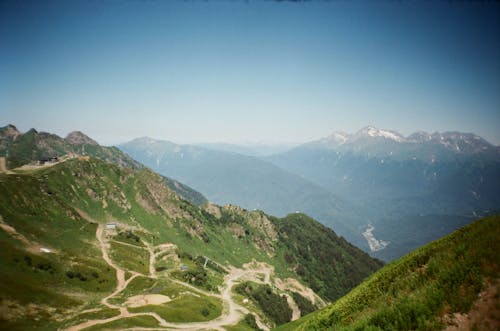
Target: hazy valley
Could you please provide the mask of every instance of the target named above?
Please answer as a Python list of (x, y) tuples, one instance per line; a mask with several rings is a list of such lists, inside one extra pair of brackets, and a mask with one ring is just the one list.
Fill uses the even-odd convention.
[(0, 0), (0, 331), (500, 331), (500, 1), (439, 1), (205, 0), (201, 1), (85, 0)]
[[(69, 154), (43, 164), (35, 160), (1, 174), (2, 271), (2, 324), (12, 330), (35, 329), (41, 330), (122, 327), (126, 325), (208, 329), (237, 324), (237, 328), (245, 330), (257, 324), (266, 329), (298, 317), (342, 296), (382, 265), (322, 225), (301, 213), (279, 218), (229, 205), (222, 207), (200, 201), (200, 195), (183, 185), (179, 194), (170, 189), (179, 185), (135, 163), (124, 165), (129, 157), (118, 150), (99, 146), (92, 143), (75, 143), (65, 139), (32, 130), (27, 134), (31, 141), (30, 151), (36, 151), (35, 155), (52, 154), (61, 143), (73, 153), (76, 148), (85, 148), (85, 155)], [(2, 128), (2, 143), (12, 156), (25, 151), (17, 144), (26, 147), (22, 134), (10, 127)], [(113, 164), (102, 160), (98, 155), (108, 155), (112, 153)], [(199, 208), (187, 200), (204, 204)]]
[[(0, 181), (1, 304), (0, 317), (3, 328), (10, 330), (93, 330), (110, 329), (269, 330), (281, 325), (280, 329), (321, 330), (335, 326), (348, 330), (371, 328), (375, 330), (426, 328), (436, 330), (453, 323), (464, 313), (480, 316), (479, 309), (487, 309), (489, 319), (472, 318), (469, 325), (495, 326), (500, 319), (491, 303), (475, 300), (481, 290), (491, 302), (498, 294), (498, 216), (479, 221), (437, 242), (429, 244), (385, 266), (335, 233), (360, 236), (375, 256), (393, 246), (400, 249), (396, 256), (409, 249), (407, 243), (419, 246), (470, 222), (468, 217), (421, 216), (416, 220), (401, 215), (403, 229), (377, 219), (364, 223), (363, 210), (348, 211), (375, 194), (367, 190), (354, 203), (339, 197), (322, 186), (255, 157), (143, 139), (120, 147), (164, 176), (157, 174), (115, 147), (103, 147), (79, 131), (63, 137), (33, 130), (23, 134), (10, 125), (0, 129), (0, 153), (3, 166)], [(329, 207), (331, 217), (340, 224), (322, 221), (334, 230), (297, 211), (278, 217), (253, 208), (214, 204), (209, 196), (219, 194), (220, 203), (232, 195), (248, 202), (248, 193), (260, 198), (261, 193), (269, 203), (276, 197), (287, 202), (280, 207), (270, 204), (266, 208), (292, 208), (293, 203), (312, 210)], [(485, 184), (475, 187), (484, 199), (476, 199), (471, 208), (495, 206), (494, 188)], [(497, 150), (492, 154), (479, 155), (481, 169), (497, 166)], [(268, 158), (277, 159), (302, 151), (300, 147)], [(385, 188), (403, 200), (408, 196), (386, 184)], [(394, 242), (378, 237), (380, 233), (396, 236)], [(213, 188), (202, 194), (191, 187)], [(476, 152), (459, 158), (479, 157)], [(398, 208), (390, 210), (398, 218)]]
[[(354, 134), (336, 133), (327, 138), (301, 145), (280, 153), (260, 158), (222, 150), (209, 149), (191, 145), (182, 145), (146, 138), (137, 139), (119, 146), (125, 152), (157, 172), (176, 178), (203, 193), (210, 200), (220, 204), (231, 203), (250, 209), (260, 209), (274, 215), (284, 215), (297, 211), (309, 214), (358, 246), (384, 260), (394, 259), (430, 241), (445, 235), (479, 217), (496, 213), (500, 204), (500, 150), (480, 137), (472, 134), (456, 133), (431, 134), (420, 132), (405, 137), (395, 132), (367, 127)], [(389, 244), (372, 249), (363, 234), (371, 225), (371, 236)], [(243, 147), (239, 149), (233, 146), (231, 150), (246, 151)]]

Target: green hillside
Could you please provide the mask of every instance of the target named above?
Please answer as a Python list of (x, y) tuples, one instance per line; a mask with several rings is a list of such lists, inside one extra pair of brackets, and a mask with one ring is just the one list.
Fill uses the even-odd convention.
[(351, 241), (355, 238), (359, 240), (354, 244), (366, 244), (363, 238), (354, 235), (354, 230), (349, 225), (351, 218), (355, 217), (354, 208), (318, 184), (314, 184), (298, 175), (289, 172), (257, 157), (247, 156), (231, 152), (213, 150), (194, 145), (181, 145), (166, 141), (152, 139), (144, 137), (117, 146), (122, 150), (137, 160), (160, 174), (174, 178), (201, 192), (212, 202), (219, 204), (234, 204), (250, 210), (257, 209), (272, 215), (283, 216), (296, 211), (300, 211), (333, 228)]
[(475, 315), (480, 317), (472, 320), (471, 330), (497, 330), (500, 325), (500, 308), (498, 304), (499, 289), (500, 243), (500, 216), (493, 216), (475, 222), (439, 240), (433, 242), (385, 266), (349, 293), (331, 305), (294, 322), (281, 326), (277, 330), (441, 330), (448, 324), (453, 324), (453, 313), (467, 313), (478, 299), (487, 300), (487, 294), (478, 295), (483, 290), (490, 292), (493, 303), (485, 303), (490, 312)]
[[(268, 286), (275, 294), (297, 299), (301, 307), (322, 306), (324, 301), (337, 299), (382, 265), (336, 235), (332, 231), (304, 215), (296, 214), (283, 218), (275, 218), (258, 211), (247, 211), (238, 207), (207, 204), (200, 208), (181, 198), (171, 189), (163, 177), (145, 168), (134, 169), (115, 165), (87, 157), (76, 157), (51, 166), (14, 170), (0, 175), (0, 324), (11, 330), (53, 330), (59, 328), (79, 331), (86, 322), (90, 329), (142, 326), (167, 326), (171, 323), (210, 323), (218, 327), (227, 323), (237, 329), (256, 324), (274, 326), (273, 312), (264, 312), (256, 301), (245, 302), (243, 296), (233, 292), (231, 286), (244, 279)], [(139, 304), (132, 301), (145, 294), (168, 302), (158, 304)], [(248, 311), (248, 316), (244, 318), (238, 311)]]
[[(95, 141), (81, 132), (75, 131), (68, 134), (66, 138), (62, 138), (54, 134), (43, 132), (38, 132), (34, 128), (25, 133), (20, 133), (14, 125), (8, 125), (0, 129), (0, 157), (6, 157), (6, 168), (16, 168), (28, 164), (37, 164), (41, 160), (56, 156), (60, 158), (73, 154), (80, 155), (86, 155), (103, 160), (107, 162), (115, 164), (121, 167), (127, 167), (135, 169), (142, 169), (144, 166), (114, 146), (110, 147), (100, 145)], [(200, 193), (194, 190), (188, 186), (170, 178), (165, 177), (168, 187), (184, 199), (196, 205), (200, 205), (207, 202), (207, 199)]]
[(12, 169), (29, 163), (56, 156), (60, 156), (72, 153), (91, 156), (122, 166), (137, 168), (141, 168), (142, 165), (115, 147), (110, 147), (102, 146), (87, 136), (78, 131), (71, 132), (65, 139), (53, 134), (32, 129), (25, 133), (20, 133), (14, 125), (8, 125), (0, 129), (0, 157), (6, 156), (7, 167)]

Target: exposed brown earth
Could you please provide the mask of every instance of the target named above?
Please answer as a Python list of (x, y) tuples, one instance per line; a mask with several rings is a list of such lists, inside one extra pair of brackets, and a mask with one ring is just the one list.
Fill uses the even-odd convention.
[[(273, 285), (282, 291), (292, 290), (300, 293), (314, 302), (318, 302), (317, 297), (311, 289), (305, 287), (296, 280), (290, 278), (283, 281), (278, 278), (270, 279), (274, 272), (274, 267), (262, 262), (253, 261), (244, 265), (243, 268), (226, 267), (220, 266), (229, 273), (224, 277), (224, 284), (221, 289), (221, 295), (199, 289), (191, 285), (175, 279), (169, 280), (189, 289), (193, 295), (205, 295), (221, 299), (223, 304), (223, 310), (220, 316), (210, 321), (204, 322), (178, 323), (168, 322), (155, 313), (146, 312), (140, 313), (130, 313), (126, 307), (136, 307), (153, 304), (158, 305), (166, 303), (171, 300), (168, 296), (147, 293), (129, 298), (124, 306), (112, 304), (108, 301), (123, 291), (130, 283), (134, 279), (139, 276), (158, 278), (154, 266), (158, 257), (171, 252), (176, 246), (170, 243), (165, 243), (155, 246), (143, 241), (144, 247), (150, 253), (148, 275), (129, 271), (132, 276), (126, 279), (126, 271), (116, 264), (109, 255), (109, 243), (112, 239), (107, 236), (104, 224), (99, 224), (96, 231), (96, 236), (104, 261), (116, 271), (117, 286), (113, 292), (101, 300), (101, 304), (109, 308), (119, 310), (120, 314), (111, 318), (91, 320), (69, 327), (67, 331), (78, 331), (93, 326), (107, 323), (125, 318), (149, 315), (158, 321), (159, 327), (151, 329), (160, 330), (176, 329), (183, 330), (225, 330), (223, 326), (236, 325), (247, 314), (251, 313), (247, 308), (234, 301), (232, 297), (232, 289), (235, 284), (241, 281), (251, 281), (263, 284)], [(300, 312), (296, 304), (288, 294), (287, 299), (293, 312), (292, 319), (300, 318)], [(256, 322), (262, 330), (269, 330), (269, 326), (263, 323), (260, 316), (256, 315)], [(83, 218), (90, 222), (97, 223), (81, 210), (76, 210)], [(121, 244), (139, 247), (135, 245), (119, 242)], [(138, 328), (129, 328), (134, 330)]]
[(448, 331), (466, 331), (471, 330), (492, 331), (496, 331), (500, 330), (500, 281), (498, 279), (492, 282), (487, 280), (485, 288), (481, 293), (469, 312), (464, 314), (456, 313), (451, 316), (447, 316), (443, 319), (450, 325), (443, 330)]
[(5, 157), (0, 157), (0, 173), (5, 172), (7, 172), (6, 161)]

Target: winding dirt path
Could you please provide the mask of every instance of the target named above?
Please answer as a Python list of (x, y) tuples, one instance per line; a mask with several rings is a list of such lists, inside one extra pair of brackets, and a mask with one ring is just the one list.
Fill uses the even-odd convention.
[(283, 294), (286, 296), (287, 302), (289, 306), (292, 310), (292, 316), (291, 321), (297, 320), (297, 319), (301, 317), (301, 313), (296, 303), (293, 299), (289, 294)]
[(127, 308), (115, 305), (108, 302), (109, 299), (115, 296), (126, 288), (131, 281), (142, 274), (136, 272), (132, 272), (132, 276), (127, 280), (125, 280), (125, 271), (115, 264), (108, 255), (109, 244), (105, 242), (104, 233), (104, 228), (102, 224), (99, 224), (96, 231), (96, 237), (100, 246), (103, 258), (107, 264), (116, 270), (117, 285), (115, 291), (101, 300), (101, 303), (107, 307), (113, 309), (119, 309), (120, 314), (111, 318), (96, 320), (90, 320), (70, 327), (65, 330), (70, 331), (77, 331), (96, 325), (111, 322), (119, 319), (137, 316), (142, 316), (146, 315), (151, 316), (157, 320), (161, 326), (167, 326), (167, 322), (155, 313), (132, 313), (128, 312)]
[[(168, 322), (156, 313), (149, 312), (133, 313), (129, 312), (125, 306), (121, 306), (110, 303), (109, 300), (124, 290), (132, 280), (139, 276), (143, 276), (158, 279), (155, 268), (156, 257), (162, 253), (163, 249), (168, 247), (164, 244), (154, 246), (147, 242), (142, 241), (150, 255), (149, 260), (149, 275), (144, 275), (140, 273), (131, 271), (132, 275), (129, 279), (125, 279), (125, 271), (116, 264), (109, 256), (110, 245), (105, 236), (105, 230), (103, 225), (99, 224), (96, 231), (96, 236), (105, 262), (116, 271), (117, 286), (113, 292), (101, 300), (101, 304), (111, 309), (118, 309), (120, 314), (111, 318), (90, 320), (67, 328), (66, 331), (79, 331), (86, 328), (115, 321), (120, 319), (138, 316), (151, 316), (158, 321), (160, 327), (148, 328), (130, 328), (126, 330), (217, 330), (224, 331), (224, 326), (235, 325), (247, 314), (251, 313), (248, 309), (235, 302), (232, 298), (232, 288), (237, 282), (247, 280), (259, 283), (271, 284), (272, 266), (255, 262), (244, 265), (243, 269), (231, 267), (226, 269), (228, 273), (224, 278), (224, 285), (220, 295), (197, 288), (191, 285), (175, 279), (169, 278), (170, 281), (187, 288), (196, 293), (221, 299), (223, 304), (222, 314), (213, 320), (202, 322), (174, 323)], [(293, 319), (300, 317), (300, 312), (291, 297), (287, 294), (287, 300), (293, 311)], [(259, 327), (264, 330), (269, 330), (268, 326), (262, 322), (258, 314), (255, 319)], [(155, 253), (155, 248), (160, 248), (159, 252)], [(89, 221), (89, 216), (85, 214), (85, 218)], [(93, 309), (90, 311), (99, 311)]]
[(7, 172), (6, 162), (6, 158), (4, 157), (0, 157), (0, 173), (5, 172)]
[[(188, 330), (201, 330), (205, 329), (222, 330), (224, 325), (233, 325), (238, 323), (244, 314), (249, 312), (246, 308), (240, 306), (233, 301), (231, 297), (231, 290), (236, 280), (242, 276), (242, 271), (234, 272), (226, 276), (225, 281), (226, 285), (221, 295), (219, 295), (198, 289), (191, 285), (172, 279), (170, 280), (197, 292), (209, 296), (222, 298), (224, 306), (222, 315), (213, 320), (205, 322), (179, 323), (170, 323), (166, 321), (157, 314), (149, 312), (135, 313), (130, 313), (126, 307), (116, 305), (109, 303), (109, 299), (117, 295), (126, 288), (131, 281), (142, 274), (136, 272), (132, 272), (132, 276), (126, 280), (125, 277), (125, 271), (113, 262), (109, 255), (108, 251), (110, 246), (106, 241), (104, 233), (104, 226), (99, 224), (96, 231), (96, 236), (105, 262), (116, 271), (117, 286), (113, 292), (100, 301), (105, 306), (112, 309), (118, 309), (120, 314), (116, 316), (104, 319), (90, 320), (67, 328), (66, 331), (78, 331), (96, 325), (112, 322), (120, 319), (138, 316), (150, 316), (156, 319), (162, 328), (156, 328), (161, 330), (166, 328)], [(148, 243), (144, 243), (150, 254), (149, 265), (149, 277), (153, 278), (157, 278), (154, 266), (156, 259), (153, 246)]]

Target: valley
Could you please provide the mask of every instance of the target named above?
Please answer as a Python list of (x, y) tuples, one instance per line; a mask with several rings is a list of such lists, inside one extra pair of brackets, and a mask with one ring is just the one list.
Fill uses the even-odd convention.
[[(243, 148), (221, 146), (218, 151), (217, 145), (184, 145), (148, 138), (139, 138), (120, 145), (120, 149), (159, 173), (177, 178), (206, 195), (209, 200), (221, 204), (232, 203), (248, 209), (259, 209), (274, 215), (283, 215), (298, 211), (308, 214), (334, 230), (340, 235), (372, 255), (386, 261), (391, 261), (480, 217), (495, 214), (500, 204), (498, 191), (500, 160), (498, 148), (477, 135), (457, 132), (432, 133), (418, 132), (405, 137), (397, 132), (368, 126), (354, 133), (335, 132), (330, 136), (296, 146), (291, 146), (289, 150), (277, 150), (275, 154), (257, 157)], [(375, 242), (364, 235), (367, 220), (377, 228), (376, 233), (389, 245), (379, 245), (377, 249), (372, 249)]]
[[(371, 326), (383, 314), (383, 329), (406, 329), (400, 325), (428, 325), (433, 331), (460, 321), (476, 301), (471, 299), (489, 284), (496, 284), (498, 259), (491, 255), (497, 244), (493, 239), (498, 231), (498, 216), (476, 222), (455, 234), (419, 249), (383, 267), (383, 262), (370, 257), (328, 228), (302, 213), (295, 212), (281, 218), (229, 204), (222, 206), (209, 202), (199, 193), (173, 179), (162, 176), (139, 164), (123, 162), (129, 157), (117, 149), (102, 151), (103, 147), (94, 145), (94, 152), (83, 155), (70, 152), (50, 162), (27, 161), (18, 167), (5, 169), (0, 175), (0, 315), (1, 325), (10, 330), (212, 330), (241, 331), (281, 329), (322, 330), (328, 325), (337, 325), (337, 307), (347, 307), (350, 315), (341, 319), (358, 317), (352, 327)], [(377, 253), (402, 242), (384, 234), (390, 224), (359, 222), (359, 230), (373, 252)], [(452, 231), (454, 227), (444, 226), (433, 218), (421, 215), (418, 221), (405, 220), (408, 231), (435, 235)], [(453, 301), (440, 297), (429, 307), (434, 284), (446, 288)], [(45, 133), (35, 134), (32, 130), (32, 135), (44, 149), (50, 148)], [(408, 313), (405, 309), (425, 315), (425, 322), (405, 319)], [(399, 291), (424, 300), (421, 306), (398, 295)], [(76, 150), (71, 141), (49, 135), (51, 141), (67, 143), (69, 151)], [(392, 309), (378, 313), (383, 305), (379, 299), (380, 295)], [(79, 133), (76, 143), (93, 141)], [(449, 215), (454, 224), (469, 221)], [(427, 265), (441, 265), (443, 270), (428, 269)], [(457, 255), (463, 263), (459, 266), (452, 263)], [(367, 306), (359, 305), (360, 295)], [(79, 148), (91, 151), (85, 143)], [(350, 323), (342, 324), (350, 331)]]
[(374, 252), (384, 249), (386, 246), (390, 244), (390, 242), (382, 240), (376, 239), (373, 233), (375, 229), (375, 227), (370, 223), (369, 223), (366, 229), (362, 234), (363, 236), (366, 240), (368, 244), (371, 251)]
[(0, 331), (500, 331), (500, 1), (160, 0), (0, 0), (0, 287)]
[[(336, 236), (333, 232), (303, 214), (294, 214), (282, 219), (269, 216), (259, 211), (247, 211), (239, 207), (208, 204), (198, 207), (181, 198), (170, 188), (166, 179), (148, 170), (121, 167), (88, 156), (63, 158), (58, 162), (41, 166), (25, 166), (0, 174), (0, 211), (1, 219), (0, 238), (2, 266), (0, 270), (1, 290), (0, 321), (10, 330), (89, 330), (126, 328), (247, 330), (256, 329), (268, 330), (285, 321), (299, 318), (301, 313), (319, 308), (345, 293), (382, 264)], [(275, 314), (274, 309), (286, 310), (287, 320)], [(249, 292), (241, 292), (241, 286), (246, 286)]]
[(500, 217), (497, 215), (476, 221), (438, 240), (432, 242), (386, 265), (341, 299), (330, 305), (301, 319), (278, 327), (278, 331), (305, 330), (410, 330), (497, 330), (500, 326), (500, 311), (498, 303), (500, 292), (500, 258), (499, 253)]

